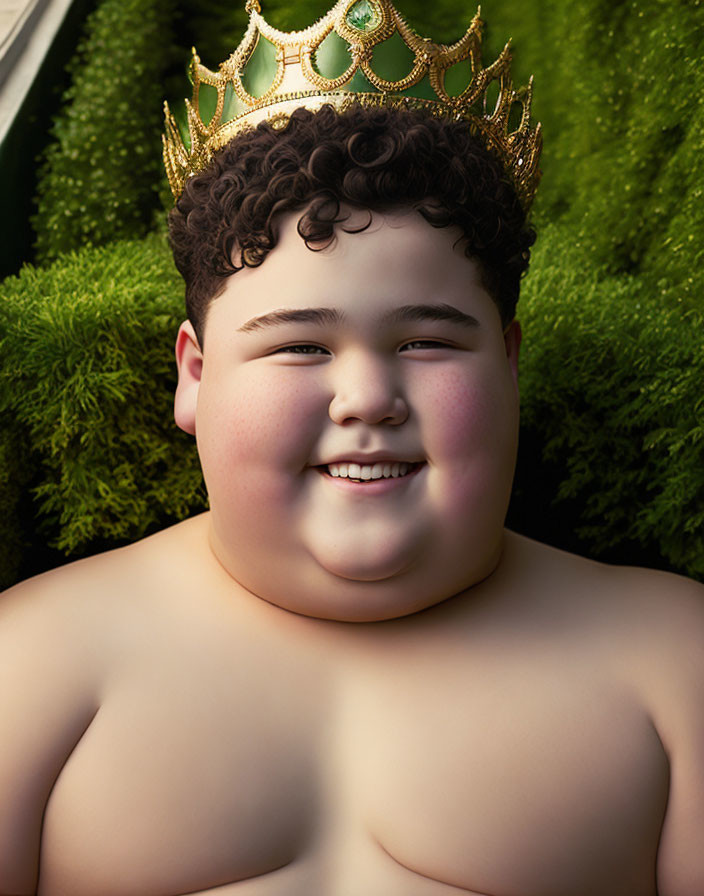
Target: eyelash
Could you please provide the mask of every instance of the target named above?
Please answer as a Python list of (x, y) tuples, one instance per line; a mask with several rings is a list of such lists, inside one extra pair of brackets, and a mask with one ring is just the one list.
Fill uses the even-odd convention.
[(318, 352), (298, 351), (302, 349), (315, 349), (321, 352), (325, 351), (322, 347), (309, 344), (298, 344), (283, 347), (275, 351), (274, 354), (283, 352), (287, 353), (304, 354), (313, 354)]
[[(309, 344), (294, 344), (277, 349), (273, 354), (280, 353), (305, 354), (312, 355), (328, 351), (320, 346)], [(420, 345), (427, 346), (434, 348), (450, 348), (449, 344), (434, 340), (413, 340), (402, 347), (404, 348)], [(317, 351), (307, 351), (307, 349), (313, 349)]]
[(413, 345), (420, 345), (429, 346), (432, 348), (450, 348), (449, 344), (444, 342), (433, 340), (413, 340), (402, 347), (407, 348)]

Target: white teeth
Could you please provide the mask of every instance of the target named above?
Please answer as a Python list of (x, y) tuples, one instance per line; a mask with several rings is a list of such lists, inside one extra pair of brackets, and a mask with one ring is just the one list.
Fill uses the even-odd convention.
[(342, 463), (330, 464), (326, 467), (330, 475), (336, 478), (347, 478), (360, 479), (364, 481), (383, 478), (398, 478), (406, 475), (413, 465), (401, 462), (377, 463), (373, 465), (362, 465), (355, 463)]

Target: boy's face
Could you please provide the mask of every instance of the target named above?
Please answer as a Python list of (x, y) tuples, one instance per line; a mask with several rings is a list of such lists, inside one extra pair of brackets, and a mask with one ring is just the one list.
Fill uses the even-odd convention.
[[(190, 323), (183, 323), (177, 341), (178, 380), (176, 422), (196, 438), (211, 505), (210, 538), (215, 556), (236, 581), (268, 602), (305, 615), (348, 621), (370, 621), (400, 617), (438, 603), (487, 577), (499, 561), (517, 448), (518, 404), (516, 369), (521, 330), (515, 322), (504, 334), (497, 308), (480, 284), (476, 264), (465, 257), (455, 228), (433, 228), (411, 209), (374, 217), (370, 229), (354, 235), (338, 230), (335, 244), (319, 252), (310, 251), (295, 230), (300, 211), (280, 220), (280, 242), (259, 268), (246, 268), (231, 276), (223, 293), (209, 307), (202, 354)], [(413, 464), (407, 475), (361, 482), (331, 474), (328, 465), (347, 461), (393, 473), (395, 462)], [(367, 213), (356, 212), (351, 223), (367, 221)], [(370, 471), (350, 469), (348, 473), (365, 476)], [(298, 312), (287, 321), (279, 312)]]

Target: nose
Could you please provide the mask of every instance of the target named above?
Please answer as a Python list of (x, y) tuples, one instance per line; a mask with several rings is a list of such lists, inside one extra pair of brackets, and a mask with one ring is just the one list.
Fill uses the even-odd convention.
[(409, 409), (401, 388), (394, 373), (383, 361), (359, 353), (344, 360), (340, 358), (334, 374), (333, 393), (329, 408), (329, 415), (333, 422), (340, 424), (354, 420), (358, 420), (368, 424), (385, 423), (396, 425), (403, 423), (408, 417)]

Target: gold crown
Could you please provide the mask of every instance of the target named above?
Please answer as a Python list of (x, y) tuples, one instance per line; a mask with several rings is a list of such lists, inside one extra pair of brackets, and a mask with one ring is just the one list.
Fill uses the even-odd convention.
[[(388, 0), (339, 0), (323, 18), (305, 30), (286, 33), (273, 28), (263, 18), (258, 0), (248, 0), (249, 26), (237, 50), (214, 72), (202, 65), (194, 49), (190, 69), (193, 91), (192, 103), (186, 100), (187, 132), (183, 138), (176, 121), (165, 102), (166, 133), (163, 137), (165, 167), (173, 195), (178, 198), (188, 177), (205, 169), (214, 154), (237, 134), (266, 120), (275, 128), (283, 128), (296, 108), (315, 110), (328, 103), (341, 111), (353, 104), (425, 109), (432, 115), (466, 121), (488, 148), (498, 155), (525, 209), (531, 204), (540, 178), (538, 163), (542, 141), (540, 124), (530, 127), (532, 77), (526, 87), (514, 91), (510, 74), (510, 40), (494, 63), (487, 68), (482, 68), (480, 8), (462, 39), (449, 46), (418, 37)], [(515, 105), (521, 107), (517, 128), (509, 133), (509, 118)], [(490, 110), (486, 92), (495, 81), (498, 85), (498, 97)]]

